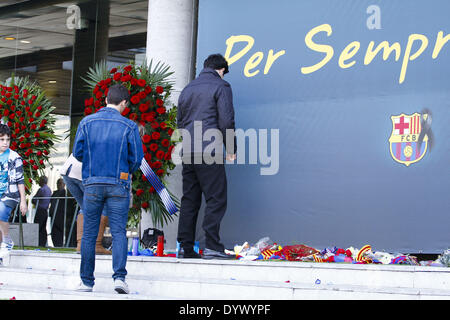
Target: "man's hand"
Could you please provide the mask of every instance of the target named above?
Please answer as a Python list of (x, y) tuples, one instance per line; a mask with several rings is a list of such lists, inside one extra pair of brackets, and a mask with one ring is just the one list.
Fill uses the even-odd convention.
[(236, 154), (227, 154), (226, 156), (226, 160), (228, 161), (232, 161), (236, 160)]

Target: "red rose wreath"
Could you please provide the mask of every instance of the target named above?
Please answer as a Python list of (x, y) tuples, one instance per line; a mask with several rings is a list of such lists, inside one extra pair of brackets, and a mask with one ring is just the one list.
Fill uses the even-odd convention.
[(8, 82), (0, 85), (0, 115), (2, 122), (7, 125), (11, 130), (11, 141), (10, 148), (15, 151), (22, 157), (26, 190), (27, 194), (30, 194), (32, 181), (38, 182), (40, 176), (44, 175), (44, 169), (49, 163), (49, 155), (55, 142), (60, 140), (54, 133), (55, 117), (51, 114), (55, 108), (50, 101), (46, 97), (44, 92), (40, 86), (36, 83), (31, 81), (27, 78), (14, 78), (14, 75)]

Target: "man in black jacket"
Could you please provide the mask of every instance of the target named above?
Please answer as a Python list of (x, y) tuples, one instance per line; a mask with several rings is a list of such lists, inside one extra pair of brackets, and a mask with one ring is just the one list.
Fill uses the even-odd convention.
[[(178, 256), (186, 258), (201, 258), (193, 249), (197, 219), (203, 192), (206, 202), (206, 207), (202, 227), (205, 233), (205, 248), (203, 252), (203, 259), (227, 259), (231, 257), (224, 253), (224, 246), (220, 241), (219, 233), (221, 221), (225, 213), (227, 205), (227, 183), (225, 169), (223, 161), (223, 144), (227, 147), (226, 154), (226, 159), (233, 162), (236, 158), (236, 145), (234, 135), (235, 124), (231, 85), (222, 78), (228, 71), (228, 63), (221, 54), (212, 54), (204, 62), (204, 68), (196, 79), (189, 83), (182, 91), (179, 98), (177, 119), (178, 127), (189, 134), (183, 136), (183, 196), (181, 200), (181, 204), (177, 239), (183, 251)], [(206, 146), (212, 143), (203, 140), (203, 134), (209, 130), (215, 130), (221, 136), (220, 148), (215, 148), (210, 155), (215, 159), (221, 159), (213, 163), (204, 158)]]

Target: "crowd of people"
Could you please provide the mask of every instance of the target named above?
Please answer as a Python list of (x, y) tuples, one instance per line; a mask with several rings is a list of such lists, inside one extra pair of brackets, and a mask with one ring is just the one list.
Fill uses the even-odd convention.
[[(95, 284), (95, 254), (112, 254), (112, 261), (114, 290), (122, 295), (130, 292), (125, 280), (127, 273), (126, 266), (128, 251), (126, 228), (130, 203), (132, 174), (140, 168), (143, 159), (142, 130), (137, 123), (121, 115), (131, 99), (128, 89), (119, 83), (110, 87), (106, 99), (107, 106), (81, 120), (78, 126), (72, 152), (60, 171), (61, 177), (57, 182), (57, 189), (52, 193), (46, 177), (40, 177), (39, 189), (31, 201), (36, 207), (34, 222), (39, 225), (39, 246), (47, 246), (47, 222), (49, 215), (52, 219), (51, 239), (55, 247), (63, 247), (64, 231), (72, 220), (66, 213), (68, 208), (66, 187), (81, 208), (77, 216), (76, 249), (81, 255), (79, 291), (91, 292)], [(182, 164), (182, 175), (183, 193), (180, 209), (177, 240), (180, 244), (179, 258), (229, 259), (219, 235), (220, 224), (227, 207), (227, 183), (224, 162), (214, 163), (188, 160)], [(177, 127), (194, 134), (194, 122), (202, 122), (204, 130), (216, 129), (222, 132), (235, 129), (231, 85), (222, 78), (229, 72), (227, 60), (221, 54), (212, 54), (204, 62), (204, 68), (198, 76), (182, 90), (178, 102)], [(0, 224), (1, 238), (0, 259), (9, 253), (14, 244), (9, 234), (9, 219), (14, 208), (18, 205), (23, 216), (28, 210), (25, 194), (22, 158), (10, 148), (11, 131), (7, 125), (0, 124)], [(205, 246), (202, 256), (194, 250), (197, 219), (203, 194), (207, 203), (202, 227), (205, 232)], [(103, 233), (108, 224), (112, 237), (112, 251), (106, 250), (102, 245)], [(236, 144), (220, 156), (232, 162), (236, 159)], [(193, 153), (183, 152), (183, 159), (196, 159), (196, 152), (204, 153), (205, 145), (200, 151), (188, 147)], [(194, 140), (185, 141), (194, 146)]]

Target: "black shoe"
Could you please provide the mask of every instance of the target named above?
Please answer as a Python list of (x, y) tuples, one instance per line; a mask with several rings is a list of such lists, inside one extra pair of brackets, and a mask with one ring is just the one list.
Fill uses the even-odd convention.
[(203, 257), (192, 249), (190, 250), (186, 250), (182, 248), (179, 252), (178, 254), (178, 258), (192, 258), (196, 259), (201, 258)]
[(203, 254), (202, 258), (205, 259), (219, 259), (226, 260), (235, 259), (235, 255), (229, 255), (224, 252), (216, 251), (211, 249), (205, 248), (203, 252)]

